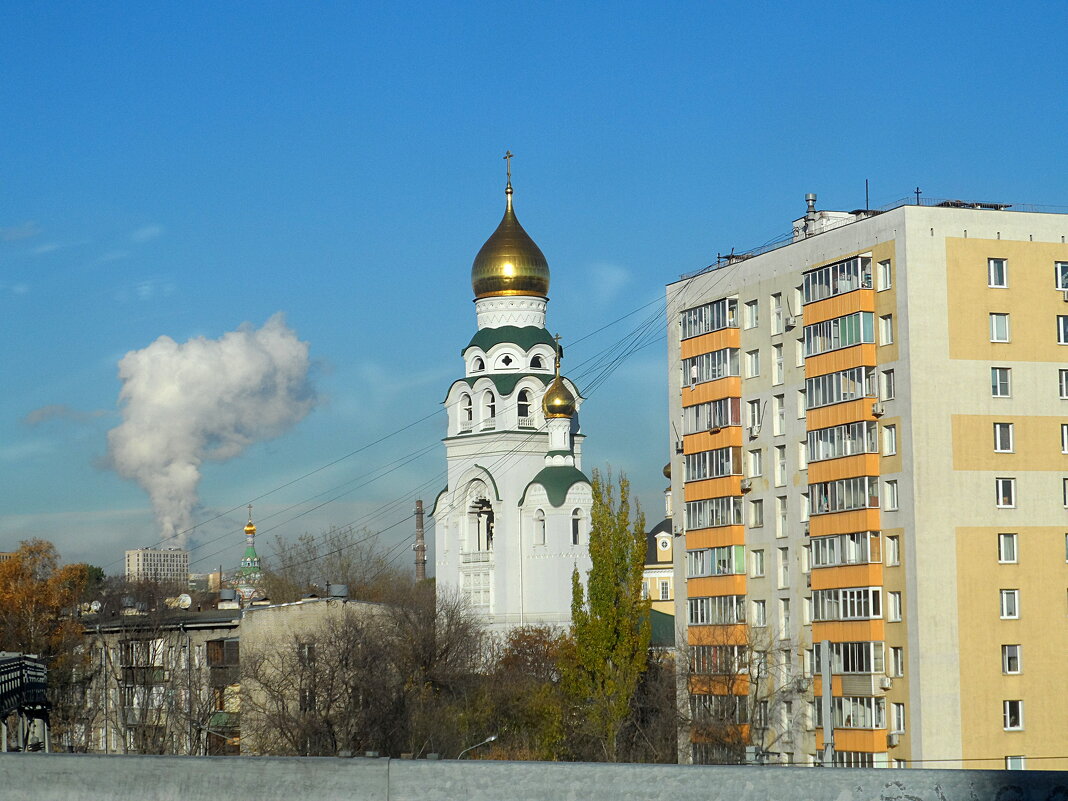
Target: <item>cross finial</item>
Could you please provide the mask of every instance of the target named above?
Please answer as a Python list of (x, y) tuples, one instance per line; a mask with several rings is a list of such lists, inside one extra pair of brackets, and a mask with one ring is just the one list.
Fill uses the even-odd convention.
[(251, 503), (248, 505), (249, 519), (250, 524), (252, 521), (252, 505)]
[(557, 377), (560, 373), (561, 357), (562, 351), (560, 345), (561, 336), (557, 334), (553, 337), (555, 342), (555, 365)]
[(508, 149), (504, 157), (503, 157), (506, 162), (506, 166), (507, 182), (510, 187), (510, 179), (511, 175), (510, 168), (510, 160), (515, 157)]
[(919, 205), (920, 203), (920, 195), (922, 194), (922, 190), (917, 186), (914, 192), (916, 196), (916, 204)]

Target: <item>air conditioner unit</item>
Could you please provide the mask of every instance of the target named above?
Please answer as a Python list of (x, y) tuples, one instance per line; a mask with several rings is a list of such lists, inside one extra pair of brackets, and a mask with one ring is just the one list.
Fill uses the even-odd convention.
[(787, 316), (784, 320), (784, 326), (785, 330), (791, 330), (795, 328), (797, 323), (796, 318), (792, 316)]
[(676, 454), (684, 454), (684, 446), (682, 441), (677, 441), (675, 449)]
[(872, 404), (872, 415), (877, 418), (881, 417), (885, 414), (885, 410), (883, 404), (877, 401)]
[(761, 428), (760, 424), (756, 424), (747, 427), (748, 436), (751, 439), (755, 438), (759, 435)]
[(752, 479), (748, 478), (743, 478), (741, 481), (741, 492), (748, 492), (752, 490)]
[(888, 747), (895, 747), (899, 744), (900, 738), (900, 734), (896, 733), (892, 733), (888, 735), (887, 740)]
[(888, 690), (892, 688), (893, 682), (891, 677), (887, 676), (880, 677), (879, 685), (882, 690)]

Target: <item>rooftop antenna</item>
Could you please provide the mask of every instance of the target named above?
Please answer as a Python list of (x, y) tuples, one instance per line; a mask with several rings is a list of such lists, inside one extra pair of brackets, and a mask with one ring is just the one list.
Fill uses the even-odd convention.
[(865, 210), (868, 211), (870, 210), (869, 194), (869, 181), (866, 177), (865, 182)]

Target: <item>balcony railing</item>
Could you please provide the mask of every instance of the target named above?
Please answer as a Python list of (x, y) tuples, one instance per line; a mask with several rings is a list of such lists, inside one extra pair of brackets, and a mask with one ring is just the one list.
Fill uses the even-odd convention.
[(518, 427), (521, 429), (536, 429), (536, 422), (534, 417), (528, 416), (526, 417), (520, 417), (518, 423)]
[(461, 433), (465, 433), (470, 432), (473, 428), (473, 421), (461, 421), (459, 429)]
[(491, 431), (496, 429), (496, 423), (495, 419), (489, 419), (482, 422), (481, 427), (481, 431)]
[(492, 551), (475, 551), (475, 552), (461, 553), (461, 564), (480, 563), (486, 563), (492, 561)]

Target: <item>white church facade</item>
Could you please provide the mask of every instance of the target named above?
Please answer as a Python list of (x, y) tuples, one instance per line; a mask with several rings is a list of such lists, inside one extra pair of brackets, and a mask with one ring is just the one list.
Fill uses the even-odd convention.
[(526, 624), (570, 625), (571, 581), (575, 567), (584, 579), (591, 563), (588, 548), (592, 495), (590, 482), (582, 470), (578, 412), (582, 399), (574, 383), (561, 375), (557, 342), (545, 326), (550, 273), (543, 253), (518, 223), (512, 207), (512, 189), (509, 177), (504, 218), (474, 259), (472, 277), (478, 330), (462, 352), (465, 374), (451, 385), (445, 400), (449, 430), (444, 440), (448, 471), (447, 486), (434, 502), (435, 572), (438, 592), (462, 592), (491, 629), (504, 630)]

